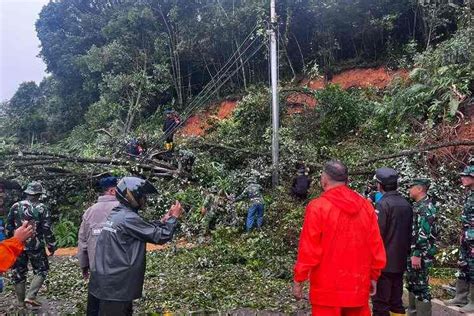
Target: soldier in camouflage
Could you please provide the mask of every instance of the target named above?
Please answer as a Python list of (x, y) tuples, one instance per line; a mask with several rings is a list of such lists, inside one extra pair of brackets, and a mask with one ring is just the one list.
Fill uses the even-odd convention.
[(178, 152), (178, 158), (177, 156), (178, 166), (178, 170), (182, 172), (183, 171), (190, 173), (194, 164), (196, 158), (195, 157), (194, 153), (188, 150), (180, 149)]
[(454, 298), (445, 302), (448, 305), (463, 306), (460, 311), (467, 313), (474, 312), (474, 166), (472, 165), (467, 167), (460, 173), (462, 184), (468, 191), (461, 217), (462, 227), (462, 234), (460, 240), (460, 257), (458, 263), (459, 267), (458, 278), (456, 285), (456, 294)]
[(209, 234), (211, 230), (214, 230), (218, 219), (219, 213), (223, 212), (223, 207), (224, 207), (222, 199), (219, 194), (217, 187), (211, 187), (205, 199), (202, 207), (201, 212), (204, 216), (202, 222), (202, 228), (205, 235)]
[[(49, 264), (45, 249), (45, 242), (51, 256), (55, 252), (56, 248), (55, 238), (52, 232), (50, 212), (42, 202), (41, 204), (39, 200), (44, 191), (42, 185), (38, 182), (33, 182), (29, 184), (24, 192), (27, 196), (26, 200), (15, 203), (11, 208), (7, 218), (7, 235), (12, 236), (15, 229), (21, 226), (23, 221), (27, 221), (33, 226), (34, 232), (33, 236), (25, 244), (24, 252), (19, 256), (12, 269), (12, 280), (15, 286), (15, 290), (20, 306), (24, 307), (26, 303), (36, 307), (42, 304), (36, 300), (37, 294), (43, 283), (47, 275), (49, 268)], [(29, 291), (26, 294), (26, 280), (28, 269), (28, 262), (30, 262), (35, 276), (31, 282)]]
[(256, 176), (249, 179), (248, 185), (241, 194), (234, 200), (238, 201), (243, 199), (247, 197), (250, 201), (250, 206), (248, 210), (247, 218), (246, 223), (246, 229), (248, 232), (252, 230), (254, 226), (256, 216), (256, 227), (259, 228), (262, 226), (263, 222), (264, 204), (262, 192), (262, 188), (257, 182)]
[(406, 279), (407, 287), (409, 294), (409, 306), (406, 314), (420, 316), (431, 315), (431, 295), (429, 285), (429, 271), (437, 249), (436, 245), (437, 233), (436, 216), (437, 210), (427, 194), (430, 184), (430, 179), (414, 179), (410, 185), (409, 192), (410, 197), (414, 200), (413, 211), (412, 237), (410, 255), (408, 258)]

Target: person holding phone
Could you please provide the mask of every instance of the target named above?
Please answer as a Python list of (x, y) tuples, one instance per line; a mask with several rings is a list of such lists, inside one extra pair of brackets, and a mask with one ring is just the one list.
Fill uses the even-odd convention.
[(139, 210), (144, 209), (146, 205), (147, 195), (158, 193), (156, 189), (149, 181), (135, 177), (124, 177), (119, 182), (116, 188), (116, 196), (121, 205), (113, 209), (101, 231), (96, 244), (95, 263), (95, 270), (91, 270), (91, 277), (89, 287), (89, 293), (100, 301), (99, 306), (99, 315), (111, 315), (116, 316), (133, 314), (133, 300), (141, 297), (144, 282), (146, 255), (146, 243), (163, 244), (172, 240), (177, 224), (177, 220), (181, 215), (183, 210), (178, 200), (158, 222), (147, 222), (138, 214)]
[[(52, 230), (51, 215), (49, 210), (46, 205), (40, 202), (40, 198), (45, 192), (41, 183), (34, 181), (29, 184), (24, 192), (26, 195), (26, 199), (14, 204), (11, 208), (7, 218), (7, 236), (13, 236), (15, 229), (23, 225), (24, 220), (32, 226), (33, 234), (25, 243), (24, 251), (17, 259), (13, 267), (12, 279), (15, 289), (16, 294), (20, 307), (24, 307), (25, 303), (34, 306), (40, 306), (41, 304), (37, 299), (37, 294), (46, 279), (49, 269), (49, 263), (45, 248), (47, 246), (50, 256), (53, 255), (56, 249), (56, 241)], [(34, 276), (30, 284), (29, 290), (26, 294), (26, 282), (29, 262), (33, 268)]]

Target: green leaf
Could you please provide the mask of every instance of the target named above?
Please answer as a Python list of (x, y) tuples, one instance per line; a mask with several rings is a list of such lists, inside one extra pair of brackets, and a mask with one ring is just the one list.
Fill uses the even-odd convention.
[(452, 97), (449, 103), (449, 115), (453, 117), (454, 115), (455, 117), (456, 113), (458, 110), (460, 102), (456, 99)]

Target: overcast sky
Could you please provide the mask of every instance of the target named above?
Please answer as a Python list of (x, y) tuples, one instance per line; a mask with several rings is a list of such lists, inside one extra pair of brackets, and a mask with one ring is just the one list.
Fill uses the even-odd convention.
[(8, 99), (12, 97), (21, 82), (26, 81), (36, 81), (38, 84), (45, 75), (45, 70), (46, 66), (40, 58), (36, 57), (39, 53), (39, 47), (40, 43), (36, 35), (35, 27), (35, 23), (38, 18), (42, 7), (50, 1), (48, 0), (0, 0), (0, 101)]

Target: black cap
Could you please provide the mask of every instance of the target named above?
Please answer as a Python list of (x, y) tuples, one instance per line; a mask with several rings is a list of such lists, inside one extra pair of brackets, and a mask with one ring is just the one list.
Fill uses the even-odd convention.
[(117, 178), (113, 176), (109, 176), (101, 179), (100, 178), (99, 185), (103, 190), (105, 190), (112, 187), (116, 187), (118, 182), (118, 180)]
[(397, 184), (398, 178), (398, 172), (395, 170), (391, 168), (384, 167), (376, 170), (376, 174), (375, 177), (377, 182), (382, 184), (383, 185)]

